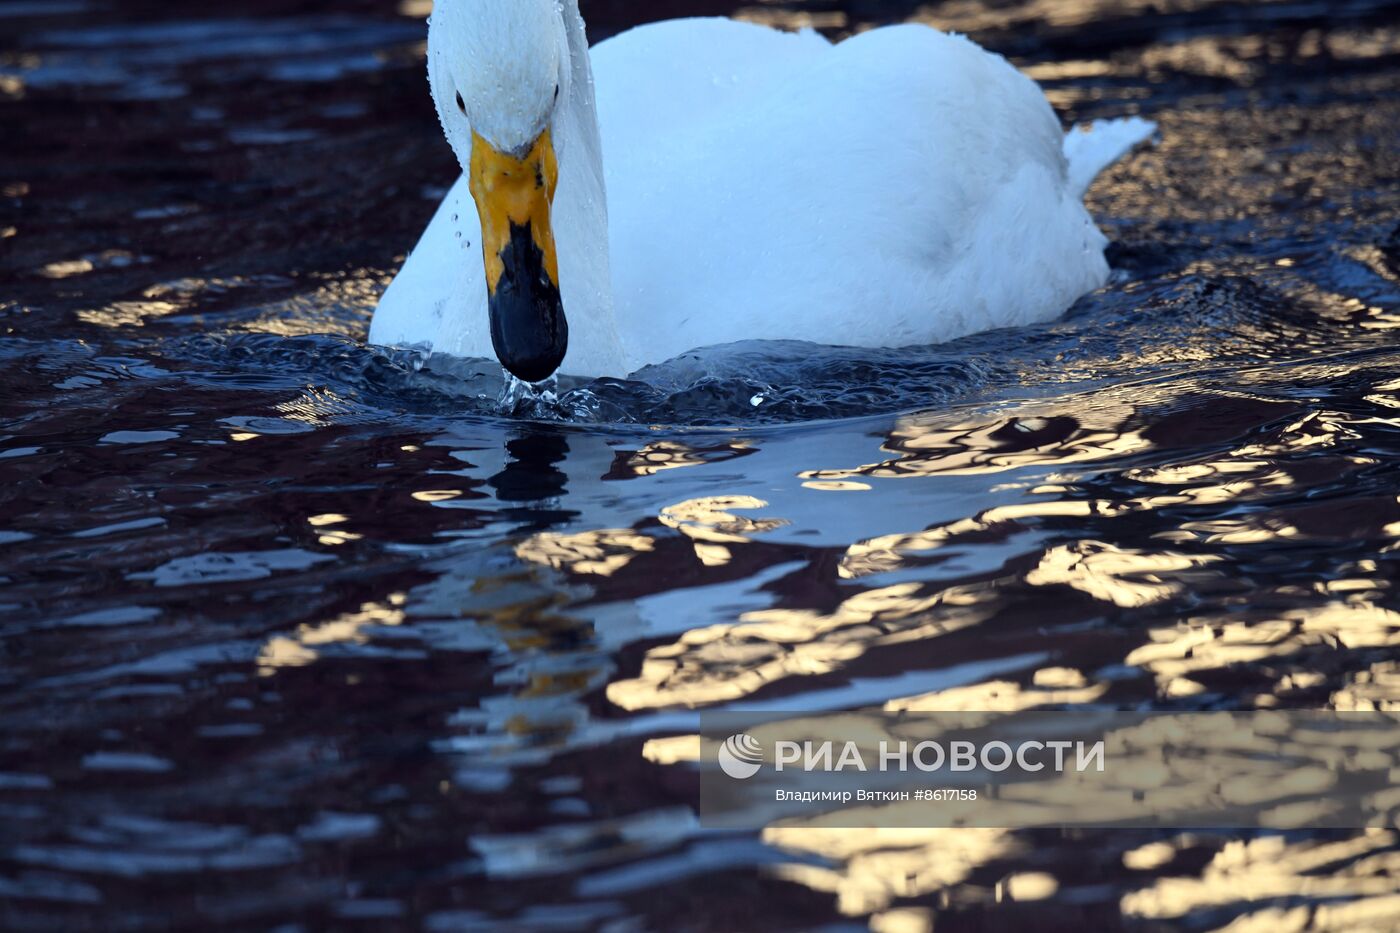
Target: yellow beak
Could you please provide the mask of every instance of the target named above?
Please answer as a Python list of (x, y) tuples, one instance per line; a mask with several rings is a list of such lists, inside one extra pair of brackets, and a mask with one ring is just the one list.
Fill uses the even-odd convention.
[(567, 351), (568, 330), (560, 296), (558, 258), (550, 216), (558, 178), (556, 155), (548, 129), (535, 140), (523, 157), (503, 153), (474, 132), (468, 182), (480, 217), (493, 346), (502, 364), (519, 378), (533, 383), (553, 375)]

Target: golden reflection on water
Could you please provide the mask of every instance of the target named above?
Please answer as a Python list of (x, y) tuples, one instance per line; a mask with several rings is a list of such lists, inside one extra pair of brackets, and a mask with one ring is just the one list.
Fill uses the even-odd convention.
[(749, 541), (751, 536), (780, 528), (790, 524), (786, 519), (758, 519), (732, 514), (736, 510), (751, 510), (767, 508), (768, 502), (751, 496), (740, 495), (697, 498), (679, 503), (662, 509), (657, 517), (663, 525), (676, 530), (695, 541), (722, 544), (740, 544)]
[(1388, 380), (1375, 385), (1373, 394), (1366, 396), (1365, 400), (1373, 404), (1388, 408), (1400, 409), (1400, 380)]
[[(976, 826), (1006, 822), (1016, 825), (1053, 826), (1085, 822), (1124, 823), (1150, 809), (1171, 823), (1172, 814), (1198, 814), (1239, 807), (1259, 813), (1263, 825), (1286, 828), (1326, 819), (1333, 802), (1328, 793), (1344, 760), (1383, 770), (1394, 765), (1394, 721), (1354, 722), (1343, 736), (1329, 728), (1295, 729), (1290, 719), (1245, 719), (1225, 714), (1157, 717), (1110, 731), (1105, 737), (1114, 767), (1106, 772), (1067, 773), (1028, 783), (1003, 786), (994, 797), (943, 804), (940, 819), (967, 820), (973, 827), (941, 828), (891, 827), (901, 822), (918, 824), (917, 804), (851, 808), (832, 816), (781, 817), (764, 829), (763, 839), (783, 848), (822, 856), (832, 865), (780, 867), (780, 876), (837, 897), (840, 911), (855, 917), (889, 908), (897, 900), (957, 889), (960, 897), (1033, 900), (1053, 896), (1060, 889), (1056, 877), (1004, 877), (994, 890), (968, 884), (976, 870), (1027, 854), (1029, 842), (1021, 832)], [(1378, 827), (1337, 843), (1267, 836), (1246, 843), (1182, 833), (1170, 840), (1134, 844), (1141, 836), (1122, 834), (1122, 865), (1131, 871), (1159, 872), (1175, 860), (1179, 849), (1216, 843), (1216, 855), (1199, 876), (1161, 875), (1121, 899), (1128, 916), (1163, 920), (1238, 901), (1267, 902), (1278, 897), (1349, 898), (1352, 904), (1339, 917), (1385, 918), (1400, 915), (1393, 878), (1400, 861), (1396, 832)], [(927, 721), (898, 720), (859, 732), (858, 714), (845, 714), (853, 721), (841, 730), (873, 748), (880, 738), (919, 740), (938, 737)], [(1400, 791), (1382, 788), (1364, 793), (1363, 809), (1391, 821), (1400, 805)], [(690, 760), (699, 749), (672, 741), (670, 749), (650, 748), (652, 760)], [(785, 739), (803, 738), (802, 720), (785, 719), (779, 726)], [(1204, 757), (1162, 755), (1163, 747), (1203, 749)], [(853, 830), (848, 821), (866, 811), (876, 827)], [(1056, 672), (1050, 678), (1075, 680), (1074, 672)], [(1274, 754), (1299, 763), (1280, 767)]]
[(234, 323), (234, 329), (285, 336), (302, 336), (343, 331), (346, 312), (368, 321), (393, 275), (383, 269), (361, 268), (334, 275), (319, 276), (321, 280), (314, 289), (302, 290), (285, 301), (259, 305), (256, 316)]
[(982, 585), (938, 587), (913, 582), (854, 593), (829, 612), (807, 609), (770, 609), (744, 613), (737, 624), (721, 624), (688, 630), (676, 642), (649, 650), (636, 679), (612, 681), (606, 693), (611, 702), (629, 711), (677, 706), (694, 707), (740, 699), (784, 678), (817, 676), (833, 673), (873, 649), (926, 640), (978, 624), (992, 615), (999, 598), (993, 588)]
[(1316, 29), (1308, 33), (1300, 45), (1306, 49), (1316, 48), (1327, 52), (1331, 57), (1342, 60), (1364, 60), (1400, 54), (1400, 29), (1392, 25), (1363, 30), (1352, 30), (1342, 29), (1325, 32)]
[[(1315, 651), (1389, 649), (1400, 646), (1400, 613), (1363, 601), (1288, 609), (1257, 621), (1243, 622), (1231, 617), (1200, 617), (1148, 630), (1149, 642), (1133, 650), (1124, 662), (1152, 672), (1165, 696), (1177, 696), (1200, 692), (1201, 686), (1192, 675), (1269, 661), (1281, 687), (1300, 685), (1283, 683), (1295, 664), (1305, 673), (1316, 664)], [(1263, 691), (1246, 699), (1259, 707), (1277, 705), (1279, 689)], [(1386, 700), (1378, 694), (1395, 683), (1384, 678), (1371, 684), (1370, 702)]]
[(837, 31), (846, 29), (849, 23), (846, 13), (840, 10), (819, 12), (787, 10), (755, 7), (737, 9), (733, 14), (733, 18), (791, 31), (806, 29)]
[(84, 259), (64, 261), (49, 263), (40, 270), (40, 274), (50, 279), (61, 279), (85, 274), (94, 270), (95, 266), (90, 260)]
[(787, 865), (776, 869), (777, 876), (835, 896), (839, 911), (851, 917), (884, 910), (898, 899), (917, 897), (963, 884), (980, 868), (994, 862), (1025, 855), (1030, 845), (1008, 830), (975, 828), (878, 828), (858, 830), (810, 826), (784, 825), (766, 827), (761, 836), (769, 844), (830, 859), (837, 866)]
[(1068, 415), (1061, 406), (1046, 406), (1042, 415), (1034, 404), (1023, 407), (1026, 414), (989, 422), (965, 422), (949, 424), (940, 412), (902, 417), (882, 447), (896, 456), (889, 459), (845, 469), (812, 470), (801, 473), (800, 478), (819, 481), (947, 475), (987, 474), (1032, 466), (1068, 464), (1130, 454), (1150, 449), (1151, 443), (1123, 421), (1134, 409), (1117, 402), (1096, 409), (1091, 398), (1076, 398), (1076, 402), (1090, 403)]
[(1108, 62), (1100, 60), (1064, 60), (1041, 62), (1028, 65), (1021, 69), (1025, 74), (1038, 82), (1060, 80), (1068, 80), (1108, 76), (1113, 73), (1113, 66)]
[[(288, 284), (292, 281), (269, 276), (233, 276), (225, 278), (187, 278), (157, 283), (145, 288), (139, 297), (117, 301), (101, 307), (79, 310), (76, 317), (87, 323), (108, 327), (138, 327), (150, 320), (181, 313), (207, 314), (231, 330), (294, 336), (342, 332), (347, 311), (368, 320), (390, 278), (387, 272), (366, 268), (320, 277), (322, 281), (281, 302), (258, 302), (251, 317), (244, 317), (242, 310), (226, 311), (216, 302), (239, 289), (263, 289)], [(69, 260), (48, 264), (40, 273), (59, 280), (89, 273), (96, 269), (129, 264), (140, 259), (122, 251), (108, 251), (92, 259)]]
[[(768, 502), (749, 496), (718, 496), (691, 499), (660, 509), (658, 522), (689, 539), (697, 558), (703, 565), (713, 567), (728, 564), (732, 558), (730, 546), (749, 542), (753, 536), (789, 525), (786, 519), (739, 516), (734, 511), (767, 508)], [(657, 541), (649, 535), (630, 529), (598, 529), (577, 533), (543, 532), (530, 536), (516, 547), (516, 555), (526, 561), (581, 575), (610, 577), (626, 568), (638, 555), (653, 552)]]
[(158, 301), (119, 301), (97, 310), (79, 310), (76, 316), (85, 323), (111, 327), (142, 326), (149, 319), (160, 318), (179, 312), (181, 307), (170, 302)]
[(1220, 562), (1222, 558), (1214, 556), (1192, 556), (1167, 552), (1152, 553), (1123, 549), (1104, 542), (1082, 540), (1072, 544), (1053, 548), (1046, 552), (1039, 565), (1026, 576), (1026, 582), (1035, 585), (1066, 585), (1121, 608), (1136, 608), (1173, 599), (1189, 591), (1196, 580), (1215, 578), (1216, 572), (1191, 573), (1196, 569)]
[[(200, 300), (208, 296), (222, 294), (230, 290), (256, 284), (256, 280), (237, 277), (225, 279), (191, 277), (152, 285), (143, 290), (140, 298), (117, 301), (100, 308), (80, 310), (76, 315), (86, 323), (109, 327), (140, 327), (147, 321), (194, 309)], [(91, 271), (95, 266), (91, 261), (83, 260), (84, 269), (75, 264), (59, 264), (72, 267), (74, 271), (68, 274)]]
[(318, 543), (327, 546), (336, 546), (364, 539), (364, 535), (333, 527), (349, 521), (349, 517), (338, 513), (327, 513), (314, 516), (307, 519), (308, 524), (319, 530)]
[[(1267, 438), (1236, 446), (1206, 459), (1127, 468), (1121, 474), (1133, 483), (1162, 491), (1108, 501), (1075, 497), (1074, 474), (1062, 474), (1028, 490), (1031, 497), (1054, 497), (993, 507), (973, 516), (919, 530), (858, 541), (849, 546), (840, 563), (840, 575), (851, 579), (900, 569), (912, 556), (977, 541), (1053, 518), (1113, 519), (1162, 509), (1255, 502), (1281, 496), (1299, 485), (1290, 465), (1299, 452), (1342, 445), (1358, 436), (1352, 416), (1323, 410), (1312, 412), (1270, 433)], [(1090, 428), (1088, 419), (1060, 414), (951, 427), (936, 424), (936, 417), (902, 419), (883, 447), (898, 457), (850, 469), (803, 472), (802, 477), (835, 478), (857, 476), (883, 479), (999, 472), (1034, 466), (1068, 466), (1109, 456), (1147, 453), (1152, 442), (1131, 426), (1133, 415), (1113, 406), (1100, 406), (1100, 412), (1114, 411), (1113, 427)], [(1036, 584), (1064, 583), (1124, 608), (1165, 600), (1208, 578), (1213, 572), (1201, 569), (1219, 560), (1191, 560), (1170, 551), (1112, 555), (1108, 546), (1087, 540), (1047, 553), (1028, 581)], [(1326, 535), (1326, 526), (1313, 520), (1305, 529), (1288, 513), (1265, 510), (1237, 518), (1185, 521), (1156, 535), (1165, 542), (1198, 542), (1227, 545), (1266, 544)], [(1368, 465), (1369, 460), (1350, 455), (1343, 462), (1349, 470)], [(1377, 390), (1391, 391), (1391, 383), (1381, 383)]]
[(1071, 704), (1091, 703), (1102, 697), (1109, 687), (1106, 683), (1090, 683), (1081, 672), (1068, 668), (1043, 668), (1035, 672), (1031, 686), (1003, 680), (988, 681), (912, 696), (889, 700), (882, 707), (887, 712), (967, 712), (1011, 713)]
[(459, 498), (462, 494), (462, 490), (452, 489), (436, 489), (432, 490), (419, 490), (410, 495), (416, 501), (432, 504), (450, 501)]
[(400, 626), (405, 620), (404, 605), (406, 601), (405, 594), (392, 594), (384, 603), (366, 603), (356, 612), (344, 614), (330, 621), (314, 625), (301, 625), (292, 636), (278, 636), (269, 640), (259, 653), (257, 663), (261, 675), (268, 676), (274, 674), (278, 668), (306, 666), (315, 662), (326, 647), (341, 644), (366, 644), (373, 628), (384, 626)]
[(1400, 711), (1400, 661), (1382, 661), (1371, 665), (1369, 669), (1347, 675), (1346, 685), (1332, 694), (1328, 705), (1339, 711)]
[(651, 537), (628, 529), (603, 529), (573, 534), (545, 532), (530, 537), (516, 547), (515, 554), (523, 560), (582, 575), (610, 576), (626, 567), (637, 555), (654, 551), (655, 543)]
[(1108, 517), (1128, 511), (1129, 507), (1123, 504), (1091, 501), (1044, 501), (1001, 506), (989, 509), (972, 518), (962, 519), (916, 533), (888, 535), (853, 543), (842, 558), (838, 571), (841, 576), (852, 579), (899, 569), (909, 554), (930, 551), (965, 540), (973, 541), (998, 531), (1012, 531), (1022, 521), (1040, 518), (1069, 518)]
[[(1383, 775), (1396, 764), (1395, 720), (1384, 716), (1348, 720), (1340, 732), (1331, 719), (1310, 725), (1286, 716), (1239, 716), (1229, 713), (1159, 714), (1090, 734), (1103, 740), (1112, 769), (1052, 772), (998, 786), (994, 793), (940, 803), (938, 819), (958, 832), (1007, 824), (1017, 827), (1076, 827), (1109, 824), (1189, 825), (1217, 814), (1264, 828), (1289, 829), (1366, 819), (1372, 827), (1391, 827), (1400, 805), (1400, 790), (1342, 776), (1353, 768)], [(763, 835), (809, 849), (812, 842), (833, 847), (812, 849), (845, 864), (807, 877), (823, 891), (837, 891), (863, 874), (855, 853), (874, 843), (885, 828), (919, 827), (928, 809), (915, 801), (850, 806), (811, 815), (769, 803), (765, 785), (742, 806), (749, 818), (770, 821)], [(837, 731), (863, 747), (868, 760), (882, 742), (945, 741), (948, 733), (1005, 721), (1029, 726), (1034, 720), (994, 713), (973, 713), (958, 720), (884, 719), (857, 712), (817, 720), (791, 719), (745, 728), (769, 749), (777, 739), (819, 741)], [(1126, 857), (1129, 864), (1161, 864), (1169, 853), (1145, 852)], [(868, 897), (868, 883), (857, 886), (866, 893), (850, 908), (865, 913), (885, 905)], [(789, 789), (804, 790), (807, 774), (801, 771), (777, 780)], [(898, 883), (923, 868), (905, 852)], [(671, 750), (679, 760), (690, 747), (652, 750), (658, 762)], [(1189, 754), (1172, 754), (1172, 749), (1190, 749)]]
[[(1115, 17), (1171, 13), (1184, 13), (1217, 5), (1219, 0), (1031, 0), (1022, 3), (1006, 4), (959, 3), (925, 4), (914, 8), (907, 21), (924, 22), (947, 31), (963, 33), (992, 32), (1021, 29), (1033, 26), (1046, 26), (1057, 29), (1072, 28)], [(756, 5), (738, 9), (734, 17), (786, 29), (812, 28), (830, 31), (862, 30), (872, 24), (850, 21), (846, 13), (839, 11), (796, 11)], [(423, 2), (425, 0), (404, 0), (405, 4)]]
[(628, 455), (626, 459), (615, 467), (609, 478), (636, 477), (648, 477), (667, 470), (704, 465), (710, 463), (734, 458), (755, 452), (747, 440), (737, 440), (731, 443), (702, 447), (698, 447), (679, 441), (659, 441), (651, 443)]
[[(1123, 896), (1120, 906), (1126, 916), (1152, 920), (1177, 920), (1194, 913), (1244, 902), (1263, 903), (1278, 902), (1279, 906), (1261, 907), (1227, 929), (1268, 931), (1317, 930), (1330, 931), (1395, 929), (1400, 923), (1400, 898), (1395, 881), (1400, 874), (1400, 835), (1391, 830), (1373, 829), (1341, 841), (1289, 840), (1279, 835), (1227, 842), (1197, 876), (1167, 876)], [(1294, 907), (1288, 903), (1304, 899), (1309, 902)]]
[[(1294, 490), (1314, 481), (1295, 472), (1298, 455), (1349, 445), (1357, 433), (1352, 415), (1322, 409), (1280, 423), (1197, 459), (1120, 469), (1137, 494), (1109, 500), (1084, 496), (1074, 465), (1151, 453), (1155, 446), (1140, 408), (1104, 397), (1025, 405), (1014, 418), (950, 425), (938, 414), (901, 418), (882, 446), (894, 457), (854, 468), (805, 471), (800, 478), (814, 484), (921, 476), (985, 474), (1048, 466), (1060, 471), (1000, 487), (1027, 497), (929, 528), (857, 541), (841, 556), (838, 573), (846, 581), (899, 570), (913, 558), (1060, 519), (1093, 519), (1096, 525), (1171, 508), (1184, 517), (1154, 535), (1161, 548), (1129, 548), (1089, 538), (1047, 545), (1019, 581), (1034, 587), (1068, 587), (1116, 609), (1139, 609), (1187, 600), (1242, 578), (1219, 550), (1327, 537), (1327, 526), (1295, 514)], [(608, 700), (628, 711), (737, 702), (782, 679), (834, 675), (874, 648), (933, 637), (987, 621), (1003, 606), (1004, 594), (992, 583), (946, 585), (900, 583), (846, 595), (832, 611), (784, 608), (745, 612), (736, 623), (698, 628), (648, 652), (637, 677), (608, 685)], [(1313, 697), (1329, 678), (1316, 670), (1318, 651), (1393, 651), (1400, 643), (1400, 615), (1378, 603), (1390, 589), (1374, 561), (1364, 561), (1308, 590), (1326, 602), (1248, 618), (1211, 611), (1145, 630), (1145, 642), (1126, 647), (1121, 666), (1147, 672), (1161, 697), (1187, 697), (1209, 691), (1213, 676), (1246, 669), (1274, 679), (1237, 695), (1246, 709), (1276, 707), (1291, 695)], [(777, 847), (823, 856), (832, 866), (784, 865), (778, 875), (835, 897), (843, 914), (870, 917), (871, 929), (925, 929), (937, 911), (900, 905), (898, 900), (956, 889), (960, 897), (1030, 900), (1058, 895), (1060, 880), (1046, 873), (1018, 872), (1003, 879), (993, 891), (968, 884), (974, 871), (1026, 854), (1023, 835), (998, 829), (849, 829), (822, 825), (821, 819), (771, 821), (762, 836)], [(1344, 842), (1215, 842), (1218, 852), (1200, 876), (1155, 878), (1119, 905), (1128, 917), (1165, 921), (1243, 900), (1307, 896), (1309, 908), (1263, 907), (1244, 915), (1248, 923), (1285, 926), (1306, 915), (1321, 929), (1359, 928), (1400, 918), (1393, 833), (1370, 831)], [(1171, 779), (1162, 801), (1209, 811), (1217, 795), (1266, 809), (1265, 823), (1285, 828), (1326, 817), (1332, 771), (1325, 765), (1298, 768), (1286, 776), (1265, 773), (1245, 754), (1211, 777), (1163, 770), (1148, 751), (1161, 741), (1141, 734), (1114, 754), (1139, 749), (1138, 776), (1094, 797), (1100, 812), (1125, 817), (1137, 808), (1144, 788)], [(967, 711), (1003, 715), (1103, 701), (1111, 685), (1070, 667), (1045, 666), (1025, 681), (994, 680), (888, 700), (885, 710)], [(1012, 789), (998, 800), (999, 815), (1019, 825), (1054, 825), (1085, 799), (1085, 788), (1070, 781), (1061, 786)], [(1393, 710), (1400, 706), (1400, 664), (1384, 660), (1346, 679), (1321, 705), (1340, 710)], [(734, 501), (686, 502), (663, 514), (663, 523), (697, 540), (745, 539), (756, 530), (734, 518)], [(1159, 872), (1196, 836), (1184, 835), (1124, 851), (1122, 864), (1131, 871)], [(647, 740), (642, 756), (656, 765), (685, 765), (700, 758), (699, 736), (681, 735)], [(1192, 507), (1254, 505), (1237, 517), (1191, 520)], [(1369, 802), (1382, 813), (1400, 808), (1400, 794), (1380, 792)], [(1305, 749), (1314, 761), (1354, 753), (1314, 743)], [(1241, 403), (1288, 413), (1285, 403), (1240, 395)], [(1220, 735), (1222, 752), (1248, 747), (1248, 736)], [(1369, 462), (1350, 455), (1333, 460), (1342, 472)], [(1333, 856), (1352, 862), (1329, 876), (1320, 870)], [(1216, 545), (1209, 555), (1178, 548), (1173, 542)], [(1400, 382), (1378, 381), (1375, 393), (1390, 399)], [(1180, 412), (1184, 418), (1207, 410), (1207, 395)], [(1315, 901), (1335, 896), (1348, 903), (1320, 912)]]
[[(1128, 467), (1120, 473), (1144, 494), (1115, 499), (1082, 498), (1075, 473), (1040, 474), (1047, 482), (1005, 485), (1004, 490), (1026, 489), (1025, 498), (925, 529), (860, 540), (848, 546), (838, 563), (837, 576), (850, 581), (895, 571), (955, 545), (962, 549), (1062, 520), (1094, 519), (1096, 527), (1143, 513), (1180, 508), (1184, 519), (1154, 534), (1162, 548), (1126, 548), (1090, 538), (1048, 545), (1018, 582), (1034, 587), (1067, 587), (1120, 610), (1168, 604), (1239, 580), (1219, 552), (1201, 556), (1171, 545), (1176, 542), (1245, 547), (1326, 535), (1326, 526), (1282, 510), (1256, 509), (1235, 519), (1190, 520), (1190, 507), (1253, 503), (1281, 497), (1299, 485), (1291, 466), (1297, 453), (1334, 447), (1356, 436), (1348, 415), (1316, 410), (1201, 460)], [(982, 622), (997, 612), (1004, 599), (994, 582), (950, 585), (902, 583), (844, 594), (834, 609), (780, 608), (744, 612), (736, 622), (693, 629), (670, 644), (650, 649), (637, 677), (609, 685), (608, 699), (627, 710), (694, 706), (738, 700), (786, 678), (832, 675), (873, 649), (952, 632)], [(1025, 468), (1066, 467), (1151, 452), (1155, 446), (1146, 431), (1159, 424), (1108, 392), (1026, 404), (1027, 415), (949, 425), (939, 413), (900, 418), (882, 445), (896, 457), (850, 469), (804, 471), (799, 478), (816, 482), (995, 473)], [(1333, 608), (1295, 609), (1288, 618), (1250, 622), (1198, 619), (1183, 628), (1152, 631), (1124, 662), (1153, 674), (1162, 696), (1183, 697), (1206, 691), (1197, 675), (1237, 664), (1290, 655), (1333, 638), (1392, 645), (1392, 615), (1374, 603), (1388, 585), (1372, 570), (1319, 583)], [(660, 523), (690, 537), (703, 564), (719, 567), (733, 559), (729, 549), (784, 523), (778, 519), (752, 519), (734, 513), (766, 505), (753, 497), (731, 496), (689, 500), (660, 510)], [(653, 541), (632, 531), (538, 538), (521, 553), (555, 567), (578, 566), (581, 573), (616, 572)], [(1235, 393), (1239, 404), (1255, 418), (1290, 410), (1283, 402)], [(1173, 414), (1183, 423), (1212, 404), (1205, 394)]]

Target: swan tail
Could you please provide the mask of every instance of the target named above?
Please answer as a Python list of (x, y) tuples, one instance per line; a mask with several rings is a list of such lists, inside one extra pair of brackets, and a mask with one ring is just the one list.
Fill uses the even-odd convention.
[(1156, 132), (1157, 126), (1154, 122), (1137, 117), (1096, 121), (1075, 126), (1065, 137), (1063, 151), (1067, 159), (1070, 185), (1078, 197), (1082, 197), (1098, 175)]

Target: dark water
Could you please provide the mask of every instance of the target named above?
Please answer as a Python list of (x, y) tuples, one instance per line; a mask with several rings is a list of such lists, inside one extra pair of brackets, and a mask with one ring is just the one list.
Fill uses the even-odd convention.
[[(1400, 929), (1400, 841), (1395, 832), (1274, 834), (969, 830), (701, 832), (686, 749), (696, 710), (776, 698), (814, 709), (917, 699), (928, 707), (1011, 710), (1091, 703), (1160, 708), (1395, 708), (1400, 702), (1397, 542), (1400, 538), (1400, 4), (1089, 0), (983, 4), (767, 3), (764, 18), (839, 32), (920, 13), (1007, 53), (1042, 81), (1065, 122), (1143, 112), (1161, 123), (1161, 143), (1117, 166), (1091, 193), (1092, 210), (1112, 239), (1116, 280), (1053, 325), (886, 353), (758, 345), (680, 360), (626, 381), (564, 382), (553, 400), (510, 398), (495, 370), (362, 346), (376, 297), (456, 172), (426, 101), (420, 23), (387, 3), (239, 2), (206, 14), (147, 2), (0, 2), (0, 925), (8, 929), (925, 929)], [(598, 37), (639, 19), (730, 8), (697, 2), (586, 8)]]

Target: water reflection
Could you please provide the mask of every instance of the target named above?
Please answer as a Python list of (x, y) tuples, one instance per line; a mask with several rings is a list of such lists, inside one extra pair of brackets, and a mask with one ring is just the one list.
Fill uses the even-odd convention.
[(1066, 585), (1122, 608), (1136, 608), (1162, 602), (1204, 589), (1221, 574), (1214, 570), (1198, 570), (1220, 562), (1221, 558), (1211, 555), (1195, 556), (1168, 552), (1150, 553), (1127, 551), (1103, 542), (1084, 540), (1071, 545), (1053, 548), (1046, 553), (1038, 566), (1027, 574), (1026, 582), (1038, 586)]
[(654, 551), (655, 542), (652, 537), (624, 529), (604, 529), (574, 534), (541, 533), (533, 536), (516, 548), (516, 555), (523, 559), (580, 575), (610, 576), (626, 567), (637, 555)]
[[(1306, 915), (1318, 929), (1381, 928), (1394, 924), (1400, 915), (1390, 880), (1400, 861), (1396, 848), (1400, 836), (1389, 830), (1369, 830), (1349, 839), (1335, 841), (1289, 840), (1281, 835), (1223, 844), (1198, 877), (1162, 878), (1148, 888), (1123, 896), (1123, 912), (1130, 917), (1172, 921), (1191, 915), (1230, 909), (1242, 901), (1278, 904), (1253, 915), (1263, 922), (1288, 924)], [(1183, 848), (1193, 842), (1188, 837), (1172, 841)], [(1312, 901), (1324, 902), (1314, 908), (1303, 905)]]
[(495, 490), (496, 499), (506, 503), (537, 502), (558, 497), (566, 491), (567, 476), (556, 467), (568, 454), (568, 444), (562, 434), (551, 432), (532, 432), (507, 442), (506, 448), (508, 457), (505, 469), (488, 479), (486, 484)]
[(635, 451), (621, 451), (604, 479), (619, 480), (652, 476), (662, 471), (734, 460), (757, 452), (749, 439), (739, 438), (730, 442), (698, 446), (682, 441), (660, 441), (649, 443)]
[[(878, 478), (985, 473), (1009, 470), (1031, 465), (1065, 464), (1133, 453), (1150, 448), (1150, 442), (1121, 423), (1106, 420), (1094, 427), (1094, 398), (1076, 398), (1075, 415), (1023, 416), (987, 423), (949, 424), (936, 413), (903, 418), (883, 447), (893, 458), (852, 468), (807, 471), (801, 475), (812, 480), (843, 480), (859, 477)], [(1123, 416), (1131, 411), (1120, 406), (1111, 406), (1104, 414)]]
[[(838, 829), (773, 822), (762, 833), (707, 835), (694, 821), (697, 711), (729, 706), (979, 711), (1006, 717), (1062, 707), (1397, 709), (1396, 425), (1400, 364), (1387, 336), (1400, 318), (1400, 249), (1395, 230), (1395, 30), (1369, 0), (1322, 11), (1275, 3), (1032, 2), (748, 9), (745, 16), (842, 32), (906, 14), (976, 34), (1043, 79), (1065, 122), (1150, 110), (1164, 133), (1090, 193), (1120, 276), (1060, 322), (936, 347), (870, 352), (775, 343), (693, 355), (632, 380), (562, 381), (554, 401), (503, 409), (500, 367), (362, 347), (367, 318), (388, 276), (457, 172), (422, 93), (421, 24), (306, 11), (290, 19), (236, 6), (215, 20), (146, 22), (117, 6), (49, 5), (37, 21), (6, 7), (0, 95), (22, 125), (0, 193), (19, 219), (0, 219), (8, 259), (0, 308), (0, 816), (0, 924), (11, 929), (146, 928), (416, 926), (427, 928), (699, 928), (1111, 928), (1122, 925), (1394, 927), (1395, 833), (1282, 834)], [(640, 16), (698, 10), (680, 3), (587, 11), (600, 36)], [(87, 155), (54, 141), (104, 140)]]

